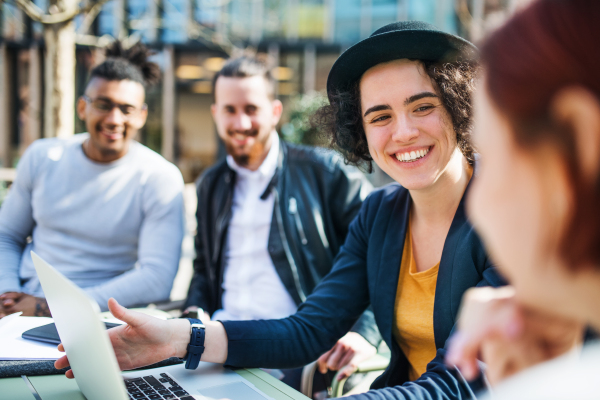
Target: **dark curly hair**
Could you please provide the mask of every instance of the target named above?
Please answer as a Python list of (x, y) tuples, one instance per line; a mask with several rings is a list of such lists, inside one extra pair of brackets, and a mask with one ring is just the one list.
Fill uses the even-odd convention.
[[(369, 152), (366, 136), (363, 128), (360, 98), (359, 82), (355, 82), (349, 90), (330, 94), (330, 104), (322, 107), (316, 112), (312, 119), (312, 123), (322, 134), (330, 138), (330, 145), (343, 155), (347, 163), (359, 166), (365, 166), (368, 172), (372, 172), (372, 158)], [(475, 150), (471, 141), (473, 108), (472, 103), (472, 96), (475, 86), (475, 81), (480, 67), (475, 61), (461, 61), (448, 63), (430, 62), (422, 62), (424, 70), (434, 83), (441, 97), (442, 103), (450, 115), (458, 146), (469, 163), (473, 164)]]
[(110, 46), (105, 50), (106, 60), (91, 71), (90, 80), (95, 77), (113, 81), (130, 80), (142, 84), (145, 88), (158, 83), (161, 75), (159, 66), (155, 63), (148, 60), (152, 52), (145, 46), (140, 41), (128, 49), (124, 48), (121, 42), (117, 41)]

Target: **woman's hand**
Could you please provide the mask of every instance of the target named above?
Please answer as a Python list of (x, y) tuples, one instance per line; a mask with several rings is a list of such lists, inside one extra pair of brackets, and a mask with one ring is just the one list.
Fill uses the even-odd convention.
[(524, 369), (566, 353), (580, 343), (583, 337), (584, 327), (577, 322), (544, 314), (524, 307), (517, 302), (512, 288), (474, 288), (465, 293), (458, 323), (459, 331), (452, 337), (449, 351), (446, 360), (449, 365), (456, 365), (468, 381), (476, 378), (480, 372), (476, 361), (480, 359), (486, 363), (486, 376), (492, 385)]
[(324, 374), (329, 370), (341, 370), (337, 378), (341, 380), (348, 377), (355, 372), (361, 362), (375, 355), (378, 350), (359, 334), (355, 332), (349, 332), (336, 343), (332, 349), (325, 353), (317, 360), (319, 371)]
[[(177, 319), (165, 321), (145, 314), (129, 310), (119, 305), (115, 299), (111, 298), (108, 302), (109, 309), (114, 317), (127, 324), (113, 328), (107, 331), (115, 352), (121, 370), (129, 370), (155, 363), (170, 357), (184, 357), (187, 351), (187, 345), (190, 339), (190, 325), (188, 320), (182, 319)], [(64, 356), (55, 362), (55, 368), (61, 369), (69, 366), (68, 358)], [(69, 378), (73, 378), (73, 373), (71, 369), (65, 374)], [(57, 349), (64, 352), (64, 348), (61, 343)]]

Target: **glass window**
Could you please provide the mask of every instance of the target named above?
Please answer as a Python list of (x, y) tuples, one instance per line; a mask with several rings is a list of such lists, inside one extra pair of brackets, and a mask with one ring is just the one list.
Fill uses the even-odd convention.
[(196, 20), (203, 25), (214, 28), (219, 20), (219, 12), (220, 8), (219, 5), (219, 1), (213, 0), (195, 0), (195, 5), (194, 16)]
[(166, 0), (162, 3), (163, 13), (163, 23), (162, 40), (166, 43), (183, 43), (187, 41), (187, 36), (188, 12), (190, 11), (188, 8), (189, 3), (185, 0)]
[(97, 18), (98, 22), (98, 32), (99, 36), (108, 35), (114, 36), (115, 21), (114, 10), (115, 5), (115, 1), (110, 1), (104, 4)]
[(397, 21), (398, 15), (398, 0), (372, 0), (372, 25), (371, 23), (372, 30), (369, 34), (373, 32), (383, 26)]
[(152, 7), (157, 7), (156, 4), (146, 0), (128, 0), (127, 5), (128, 17), (132, 34), (137, 33), (141, 35), (141, 40), (144, 42), (154, 41), (153, 32), (155, 32), (153, 13), (157, 11), (152, 9)]
[(360, 26), (361, 4), (361, 0), (349, 0), (339, 1), (339, 0), (335, 2), (335, 41), (345, 44), (351, 44), (360, 40)]

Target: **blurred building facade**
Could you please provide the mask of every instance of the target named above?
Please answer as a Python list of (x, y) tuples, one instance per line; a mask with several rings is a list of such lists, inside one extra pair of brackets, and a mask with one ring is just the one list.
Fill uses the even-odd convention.
[[(116, 37), (131, 43), (139, 39), (156, 50), (155, 60), (162, 66), (163, 82), (148, 91), (149, 119), (138, 139), (179, 166), (187, 182), (193, 181), (201, 171), (223, 155), (210, 114), (211, 94), (211, 79), (229, 55), (248, 48), (269, 54), (277, 65), (278, 93), (285, 105), (299, 95), (324, 90), (329, 69), (341, 52), (383, 25), (399, 20), (420, 20), (429, 22), (447, 31), (469, 37), (479, 34), (476, 18), (496, 17), (500, 22), (519, 0), (110, 0), (93, 20), (82, 15), (77, 17), (76, 96), (81, 95), (90, 69), (102, 59), (102, 47)], [(3, 2), (1, 6), (0, 77), (0, 162), (5, 167), (15, 166), (24, 149), (34, 140), (42, 136), (43, 45), (41, 25), (32, 22), (17, 6)], [(35, 4), (44, 9), (48, 9), (48, 0), (34, 0)], [(86, 128), (77, 120), (75, 132), (82, 132)]]

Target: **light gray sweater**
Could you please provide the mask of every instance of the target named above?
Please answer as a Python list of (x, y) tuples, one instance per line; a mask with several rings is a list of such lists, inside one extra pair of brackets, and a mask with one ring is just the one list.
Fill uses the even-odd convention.
[(0, 208), (0, 293), (20, 291), (38, 296), (43, 296), (29, 252), (33, 250), (94, 298), (103, 310), (107, 310), (107, 300), (112, 296), (125, 306), (141, 304), (168, 299), (174, 278), (178, 268), (184, 229), (183, 208), (183, 179), (178, 169), (155, 152), (133, 140), (125, 157), (108, 164), (95, 163), (86, 157), (81, 146), (88, 134), (80, 134), (67, 139), (42, 139), (35, 142), (27, 149), (17, 168), (17, 176), (5, 201)]

